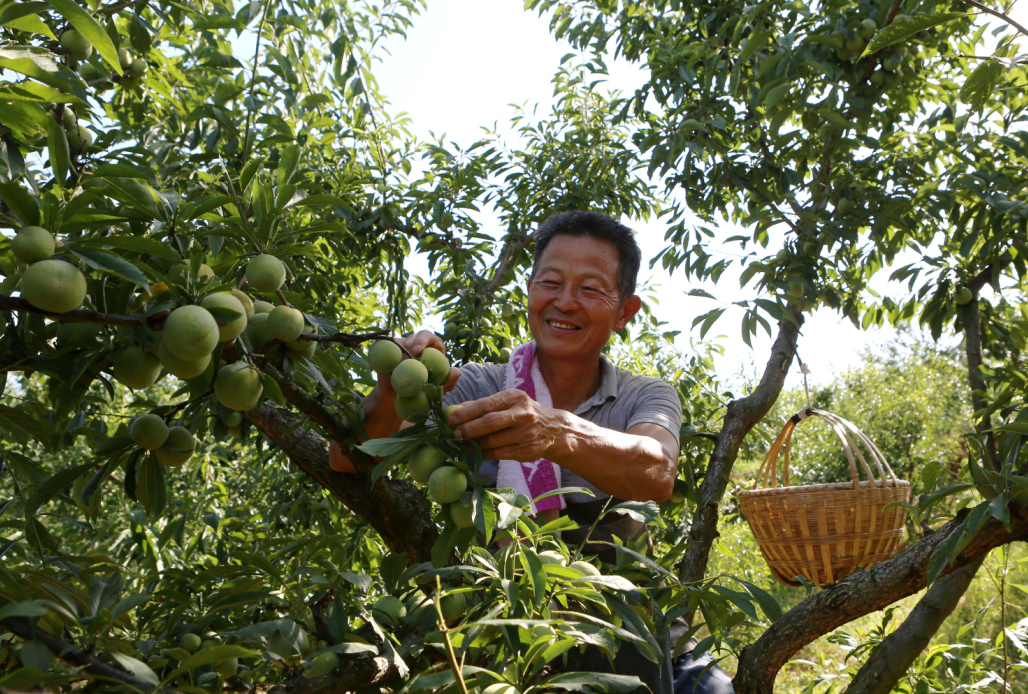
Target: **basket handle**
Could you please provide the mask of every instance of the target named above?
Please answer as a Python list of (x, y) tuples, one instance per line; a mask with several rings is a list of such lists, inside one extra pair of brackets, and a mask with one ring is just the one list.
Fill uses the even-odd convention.
[(877, 478), (883, 486), (894, 486), (899, 480), (880, 451), (868, 437), (849, 421), (829, 412), (806, 407), (788, 420), (764, 457), (755, 479), (753, 489), (758, 489), (760, 486), (774, 488), (778, 486), (777, 462), (780, 454), (783, 460), (782, 471), (783, 486), (790, 486), (789, 459), (792, 436), (798, 424), (809, 417), (814, 416), (824, 420), (838, 437), (848, 461), (854, 490), (858, 488), (860, 480), (859, 467), (863, 469), (869, 481), (876, 482), (876, 476), (864, 455), (858, 442), (866, 449), (878, 473)]

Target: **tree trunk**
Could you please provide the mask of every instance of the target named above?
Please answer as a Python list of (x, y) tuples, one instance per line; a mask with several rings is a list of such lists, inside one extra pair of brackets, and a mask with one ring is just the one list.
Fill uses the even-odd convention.
[(777, 400), (796, 349), (796, 341), (803, 318), (799, 310), (794, 310), (797, 322), (780, 322), (777, 337), (760, 383), (749, 396), (730, 402), (698, 495), (697, 508), (692, 520), (684, 556), (680, 563), (679, 576), (683, 582), (697, 582), (704, 578), (712, 544), (718, 536), (717, 530), (719, 506), (727, 488), (731, 471), (745, 436), (767, 413)]
[[(757, 641), (743, 649), (733, 683), (737, 694), (772, 694), (776, 676), (785, 663), (803, 647), (840, 626), (918, 592), (926, 586), (928, 564), (933, 552), (961, 523), (967, 514), (966, 510), (945, 525), (892, 559), (853, 574), (841, 582), (809, 597), (773, 623)], [(1013, 504), (1010, 508), (1010, 532), (995, 518), (989, 519), (943, 574), (947, 575), (967, 565), (977, 563), (994, 548), (1012, 542), (1028, 539), (1028, 510)]]
[(430, 560), (431, 550), (439, 533), (431, 518), (430, 508), (421, 490), (408, 481), (383, 478), (372, 488), (369, 477), (359, 474), (336, 473), (328, 466), (328, 442), (315, 432), (303, 426), (304, 422), (300, 416), (265, 399), (259, 409), (246, 413), (249, 420), (293, 460), (300, 469), (328, 490), (356, 514), (369, 522), (393, 552), (406, 552), (409, 563), (421, 563)]
[(937, 580), (930, 588), (899, 627), (878, 645), (853, 679), (845, 694), (889, 694), (914, 661), (928, 645), (933, 636), (956, 606), (970, 584), (984, 560), (985, 556)]

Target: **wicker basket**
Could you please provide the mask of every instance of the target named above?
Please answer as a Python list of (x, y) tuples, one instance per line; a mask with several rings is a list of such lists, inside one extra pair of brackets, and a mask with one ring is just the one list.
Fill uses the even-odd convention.
[[(898, 479), (874, 443), (849, 421), (825, 411), (805, 408), (788, 421), (764, 458), (753, 488), (738, 494), (741, 510), (771, 571), (779, 582), (787, 586), (802, 585), (796, 578), (801, 575), (814, 585), (830, 585), (845, 578), (858, 567), (867, 568), (894, 555), (900, 542), (907, 511), (902, 506), (884, 507), (893, 502), (910, 502), (910, 482)], [(790, 486), (789, 453), (792, 434), (799, 423), (811, 416), (820, 418), (830, 426), (839, 438), (849, 463), (852, 482), (799, 486)], [(877, 469), (878, 480), (855, 441), (860, 442)], [(783, 459), (783, 486), (778, 486), (777, 463), (780, 453)], [(868, 480), (859, 480), (857, 461), (866, 473)]]

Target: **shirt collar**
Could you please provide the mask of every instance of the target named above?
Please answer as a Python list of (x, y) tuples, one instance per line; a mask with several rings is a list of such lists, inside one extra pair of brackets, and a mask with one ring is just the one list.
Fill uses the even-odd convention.
[(601, 354), (599, 358), (600, 382), (596, 393), (575, 409), (574, 414), (580, 414), (616, 398), (618, 394), (618, 381), (616, 368), (606, 356)]

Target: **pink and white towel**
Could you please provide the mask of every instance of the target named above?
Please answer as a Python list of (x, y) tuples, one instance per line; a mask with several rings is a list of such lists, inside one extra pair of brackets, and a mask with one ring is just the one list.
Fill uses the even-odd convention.
[[(542, 458), (533, 462), (526, 463), (510, 460), (499, 460), (497, 478), (497, 489), (510, 488), (532, 499), (559, 488), (561, 484), (561, 469), (559, 465)], [(552, 397), (539, 368), (534, 341), (515, 348), (506, 366), (503, 388), (521, 390), (538, 403), (546, 407), (552, 407)], [(564, 495), (555, 495), (532, 504), (529, 512), (534, 515), (553, 509), (563, 509), (565, 505)]]

